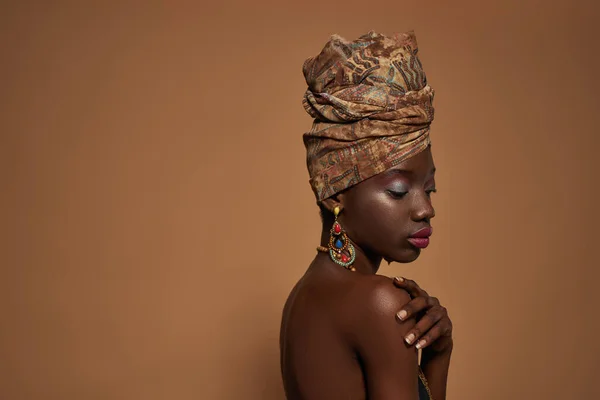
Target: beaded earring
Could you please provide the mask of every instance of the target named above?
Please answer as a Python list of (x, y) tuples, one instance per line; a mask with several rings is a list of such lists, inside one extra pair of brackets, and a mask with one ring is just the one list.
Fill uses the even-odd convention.
[(356, 253), (354, 247), (350, 242), (346, 234), (338, 221), (338, 216), (340, 212), (340, 208), (335, 206), (334, 213), (335, 219), (332, 227), (330, 231), (330, 240), (327, 248), (322, 246), (317, 249), (320, 251), (329, 252), (331, 260), (337, 264), (342, 266), (351, 271), (357, 271), (352, 265), (355, 261)]

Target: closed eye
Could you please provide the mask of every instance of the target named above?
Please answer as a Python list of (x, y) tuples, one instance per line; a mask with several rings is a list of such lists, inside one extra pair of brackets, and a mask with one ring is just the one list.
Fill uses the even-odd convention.
[(404, 197), (408, 192), (396, 192), (398, 191), (387, 190), (388, 194), (392, 197), (396, 199), (400, 199)]

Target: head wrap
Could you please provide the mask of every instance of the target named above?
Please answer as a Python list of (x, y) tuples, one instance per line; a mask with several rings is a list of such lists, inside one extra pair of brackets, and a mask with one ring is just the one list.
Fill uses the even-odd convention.
[(307, 152), (307, 162), (310, 178), (310, 183), (318, 202), (398, 164), (425, 149), (430, 144), (429, 127), (433, 119), (434, 111), (432, 104), (434, 92), (427, 82), (421, 63), (417, 56), (418, 48), (414, 32), (410, 31), (390, 38), (372, 31), (351, 42), (334, 34), (319, 54), (306, 60), (303, 66), (303, 71), (308, 87), (303, 100), (304, 109), (314, 118), (312, 129), (303, 136)]

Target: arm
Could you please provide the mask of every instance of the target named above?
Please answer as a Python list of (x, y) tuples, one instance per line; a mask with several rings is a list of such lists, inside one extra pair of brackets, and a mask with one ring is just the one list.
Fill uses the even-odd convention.
[(422, 349), (421, 366), (429, 384), (433, 399), (442, 400), (446, 399), (446, 387), (451, 354), (453, 349), (452, 328), (452, 323), (448, 316), (446, 308), (442, 306), (437, 298), (431, 296), (410, 279), (396, 278), (393, 283), (407, 291), (412, 299), (398, 314), (398, 320), (415, 321), (412, 317), (417, 316), (417, 323), (408, 332), (405, 341)]
[(432, 356), (430, 353), (423, 351), (421, 361), (421, 366), (424, 374), (427, 379), (433, 400), (446, 400), (446, 394), (447, 380), (451, 354), (451, 351), (445, 354)]
[(411, 328), (415, 326), (414, 320), (399, 325), (394, 316), (399, 309), (411, 300), (410, 295), (405, 291), (396, 289), (389, 278), (379, 280), (371, 290), (362, 306), (359, 314), (361, 318), (354, 323), (355, 347), (359, 357), (362, 362), (368, 398), (374, 400), (418, 400), (418, 382), (417, 349), (397, 339), (406, 335)]

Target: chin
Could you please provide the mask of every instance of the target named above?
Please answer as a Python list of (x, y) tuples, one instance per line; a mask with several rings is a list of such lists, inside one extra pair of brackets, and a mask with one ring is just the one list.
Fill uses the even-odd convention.
[(395, 254), (391, 257), (383, 257), (387, 262), (408, 263), (415, 261), (419, 256), (421, 252), (421, 249), (415, 248), (411, 248), (409, 249), (404, 249), (397, 254)]

